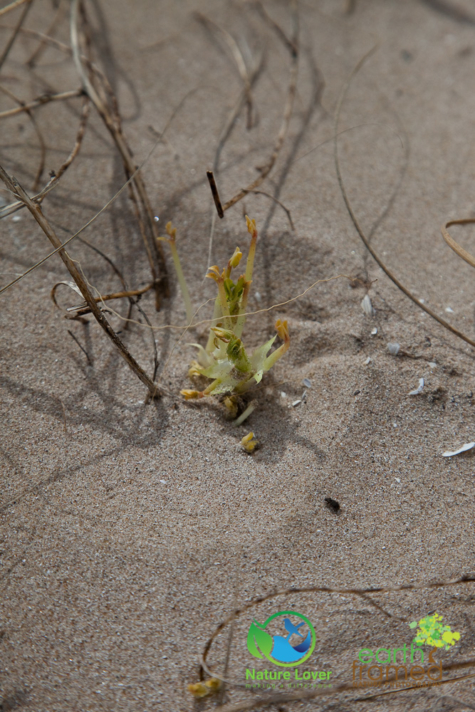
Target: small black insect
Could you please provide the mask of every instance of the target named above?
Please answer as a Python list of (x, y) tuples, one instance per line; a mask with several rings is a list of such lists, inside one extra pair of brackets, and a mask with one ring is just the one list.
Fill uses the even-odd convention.
[(338, 513), (340, 509), (340, 505), (338, 501), (335, 500), (330, 497), (325, 497), (325, 503), (328, 508), (335, 513)]

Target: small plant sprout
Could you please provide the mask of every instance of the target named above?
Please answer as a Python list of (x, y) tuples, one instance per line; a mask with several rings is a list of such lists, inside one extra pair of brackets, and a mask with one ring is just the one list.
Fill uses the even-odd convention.
[(166, 224), (167, 237), (159, 237), (158, 240), (167, 242), (169, 244), (177, 277), (182, 294), (185, 305), (187, 318), (187, 323), (191, 324), (193, 316), (193, 311), (189, 293), (182, 269), (181, 264), (176, 246), (176, 228), (173, 227), (171, 221)]
[(289, 348), (290, 339), (287, 321), (277, 320), (275, 326), (277, 333), (284, 343), (269, 355), (270, 350), (277, 336), (275, 336), (258, 348), (249, 357), (241, 338), (246, 319), (246, 311), (252, 279), (257, 239), (257, 231), (255, 221), (246, 217), (248, 231), (252, 235), (245, 271), (235, 282), (231, 277), (232, 270), (237, 268), (243, 256), (241, 250), (237, 247), (226, 267), (222, 271), (216, 266), (209, 267), (207, 276), (216, 282), (218, 292), (215, 303), (212, 324), (206, 348), (196, 344), (191, 344), (197, 348), (197, 360), (192, 362), (189, 372), (189, 378), (201, 376), (207, 378), (212, 382), (202, 391), (185, 389), (180, 392), (186, 399), (196, 399), (208, 396), (226, 395), (225, 404), (230, 413), (235, 412), (235, 402), (232, 397), (246, 393), (254, 383), (260, 383), (264, 373), (270, 370)]

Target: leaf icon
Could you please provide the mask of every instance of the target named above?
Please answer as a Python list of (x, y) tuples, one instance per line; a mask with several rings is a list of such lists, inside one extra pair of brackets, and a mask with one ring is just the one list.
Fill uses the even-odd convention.
[(267, 657), (270, 655), (273, 647), (273, 638), (262, 628), (258, 622), (254, 620), (249, 629), (247, 640), (248, 651), (255, 657), (262, 658), (263, 656), (260, 651)]

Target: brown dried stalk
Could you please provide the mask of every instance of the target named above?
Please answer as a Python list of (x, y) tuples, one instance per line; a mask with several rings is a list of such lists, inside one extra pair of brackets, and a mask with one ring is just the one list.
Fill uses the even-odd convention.
[(26, 4), (15, 27), (13, 32), (5, 48), (0, 57), (0, 70), (6, 60), (11, 49), (19, 32), (34, 1), (35, 0), (26, 0)]
[(277, 160), (287, 134), (294, 103), (298, 73), (299, 50), (298, 46), (299, 22), (297, 0), (292, 0), (293, 37), (289, 41), (281, 29), (279, 35), (290, 52), (291, 56), (290, 75), (287, 97), (280, 129), (274, 144), (273, 152), (265, 165), (261, 167), (259, 176), (245, 188), (241, 189), (235, 196), (222, 205), (222, 209), (223, 213), (245, 197), (248, 193), (252, 192), (260, 186), (271, 172)]
[(1, 119), (16, 115), (22, 112), (28, 112), (32, 109), (50, 102), (55, 101), (68, 99), (80, 96), (85, 92), (81, 89), (53, 94), (45, 94), (26, 104), (15, 97), (11, 97), (20, 104), (17, 108), (0, 112), (0, 119)]
[(0, 9), (0, 16), (4, 15), (18, 7), (26, 2), (30, 2), (30, 0), (14, 0), (11, 4), (5, 7)]
[(146, 386), (151, 397), (159, 395), (158, 386), (149, 377), (133, 357), (114, 331), (102, 312), (90, 290), (88, 285), (81, 272), (64, 248), (49, 222), (43, 214), (40, 206), (31, 199), (15, 178), (9, 176), (0, 165), (0, 178), (15, 196), (24, 203), (54, 247), (59, 251), (60, 256), (79, 289), (89, 308), (102, 328), (114, 344), (125, 361), (136, 375)]
[(338, 128), (342, 105), (348, 91), (351, 81), (368, 57), (377, 49), (375, 47), (362, 57), (353, 70), (343, 88), (338, 101), (335, 118), (334, 137), (334, 155), (337, 178), (344, 202), (350, 217), (359, 236), (367, 249), (377, 263), (395, 285), (418, 307), (428, 314), (445, 328), (472, 346), (475, 346), (475, 341), (454, 327), (417, 299), (393, 274), (386, 266), (375, 251), (360, 225), (350, 203), (344, 184), (341, 172), (338, 153)]
[(19, 105), (19, 111), (26, 111), (36, 133), (39, 141), (41, 154), (40, 163), (38, 167), (32, 188), (33, 191), (37, 190), (38, 185), (44, 170), (46, 155), (46, 145), (43, 136), (37, 123), (31, 111), (25, 107), (22, 101), (12, 92), (7, 88), (0, 84), (0, 91), (1, 91), (15, 101)]
[(222, 34), (233, 56), (244, 86), (244, 92), (247, 108), (247, 128), (249, 131), (252, 127), (253, 102), (251, 88), (251, 77), (238, 44), (232, 35), (226, 30), (209, 18), (199, 12), (195, 12), (195, 16), (199, 22), (217, 30)]
[[(166, 266), (164, 255), (158, 240), (159, 234), (143, 179), (133, 159), (132, 154), (121, 128), (120, 116), (117, 110), (116, 101), (111, 88), (95, 73), (91, 71), (87, 74), (83, 66), (79, 37), (78, 21), (80, 8), (82, 12), (83, 21), (87, 24), (87, 18), (81, 0), (71, 0), (70, 28), (71, 42), (74, 61), (82, 83), (83, 88), (90, 98), (112, 137), (122, 157), (127, 178), (133, 176), (133, 182), (138, 194), (138, 200), (134, 199), (136, 212), (152, 274), (155, 292), (156, 309), (160, 310), (160, 299), (162, 289), (168, 294), (168, 284)], [(112, 113), (103, 98), (106, 92), (113, 101)], [(139, 210), (138, 201), (143, 210)], [(99, 82), (96, 86), (93, 82)]]
[(463, 248), (452, 238), (447, 229), (449, 227), (453, 225), (466, 225), (475, 223), (475, 218), (467, 218), (469, 219), (453, 220), (446, 223), (441, 227), (441, 231), (444, 238), (449, 247), (456, 252), (456, 254), (473, 267), (475, 267), (475, 258)]

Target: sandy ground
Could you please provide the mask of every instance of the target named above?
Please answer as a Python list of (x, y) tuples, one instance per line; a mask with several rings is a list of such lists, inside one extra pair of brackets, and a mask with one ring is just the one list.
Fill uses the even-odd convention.
[[(253, 91), (255, 127), (248, 131), (243, 110), (220, 156), (218, 183), (225, 201), (251, 180), (270, 155), (280, 125), (289, 75), (289, 52), (250, 2), (93, 0), (90, 4), (96, 53), (118, 96), (126, 134), (139, 162), (155, 142), (149, 126), (160, 132), (184, 99), (143, 173), (161, 225), (171, 218), (178, 229), (178, 246), (196, 307), (213, 297), (213, 283), (203, 280), (208, 263), (224, 265), (236, 246), (248, 248), (243, 209), (256, 219), (260, 232), (252, 309), (265, 309), (299, 295), (317, 280), (344, 274), (352, 276), (318, 285), (298, 300), (248, 319), (245, 342), (256, 346), (272, 335), (275, 318), (289, 319), (292, 347), (257, 391), (258, 409), (238, 430), (212, 402), (191, 408), (180, 400), (193, 350), (186, 344), (206, 337), (206, 329), (154, 331), (160, 359), (160, 381), (173, 395), (146, 406), (144, 390), (91, 318), (87, 326), (65, 319), (49, 299), (53, 284), (69, 278), (60, 260), (54, 257), (1, 297), (1, 428), (0, 709), (51, 712), (86, 710), (197, 710), (215, 708), (217, 698), (194, 703), (185, 686), (198, 680), (200, 655), (216, 627), (232, 610), (266, 594), (294, 587), (361, 588), (447, 580), (475, 572), (473, 461), (471, 453), (444, 459), (442, 453), (474, 439), (473, 412), (475, 377), (472, 347), (450, 334), (402, 295), (367, 254), (348, 217), (336, 179), (331, 139), (337, 98), (354, 64), (375, 44), (378, 48), (353, 80), (342, 111), (339, 142), (343, 177), (355, 212), (368, 234), (381, 216), (371, 241), (380, 256), (415, 296), (473, 339), (475, 301), (472, 269), (447, 248), (438, 229), (444, 220), (474, 215), (475, 9), (470, 0), (358, 0), (348, 14), (344, 0), (303, 0), (300, 4), (300, 66), (294, 114), (276, 167), (262, 189), (279, 198), (292, 213), (293, 231), (283, 210), (263, 195), (250, 195), (217, 221), (211, 248), (209, 241), (213, 207), (204, 171), (213, 164), (220, 135), (243, 87), (225, 36), (200, 24), (192, 13), (198, 10), (234, 35), (249, 66), (265, 58)], [(312, 620), (318, 640), (307, 670), (331, 670), (334, 686), (351, 680), (351, 665), (360, 648), (398, 648), (413, 637), (407, 624), (436, 610), (461, 637), (456, 647), (439, 655), (445, 665), (475, 658), (475, 583), (372, 596), (386, 613), (359, 596), (332, 592), (280, 595), (240, 614), (234, 627), (228, 671), (227, 703), (253, 699), (253, 692), (242, 689), (246, 667), (266, 668), (246, 652), (246, 634), (253, 617), (260, 623), (277, 611), (296, 610)], [(99, 118), (93, 113), (79, 157), (44, 206), (63, 240), (82, 225), (123, 185), (122, 164)], [(472, 679), (356, 702), (365, 693), (331, 694), (311, 703), (287, 703), (278, 709), (450, 710), (475, 701)], [(149, 268), (126, 192), (84, 234), (118, 265), (134, 289), (149, 283)], [(72, 61), (56, 49), (47, 48), (32, 71), (23, 66), (38, 42), (27, 35), (20, 37), (2, 70), (2, 83), (26, 101), (48, 91), (66, 91), (80, 86)], [(31, 218), (22, 211), (0, 223), (1, 285), (42, 258), (50, 247)], [(40, 157), (37, 136), (27, 116), (2, 120), (2, 164), (30, 189)], [(43, 105), (34, 114), (47, 143), (46, 171), (58, 168), (74, 144), (81, 100)], [(69, 251), (102, 294), (121, 288), (109, 264), (77, 241)], [(185, 324), (183, 302), (173, 280), (172, 295), (158, 314), (149, 293), (140, 302), (155, 327)], [(153, 357), (151, 331), (136, 323), (122, 336), (143, 367), (151, 372)], [(51, 20), (51, 4), (37, 0), (24, 26), (46, 32)], [(229, 625), (212, 646), (208, 661), (215, 674), (223, 674)], [(290, 34), (291, 24), (287, 2), (266, 2), (269, 14)], [(252, 429), (263, 446), (251, 457), (239, 449), (240, 438)], [(472, 228), (453, 228), (453, 233), (468, 250), (473, 249)], [(370, 318), (360, 306), (368, 293), (376, 313)], [(64, 288), (58, 300), (65, 307), (78, 297)], [(66, 18), (56, 29), (57, 38), (69, 42)], [(388, 342), (399, 342), (402, 353), (395, 358), (386, 350)], [(341, 503), (337, 515), (324, 505), (327, 496)], [(303, 395), (303, 378), (311, 381), (304, 402), (292, 407)], [(70, 336), (68, 328), (85, 347), (92, 365)], [(1, 111), (15, 105), (3, 94)], [(424, 377), (423, 393), (409, 396)], [(116, 330), (125, 322), (110, 316)], [(208, 302), (199, 315), (211, 316)]]

